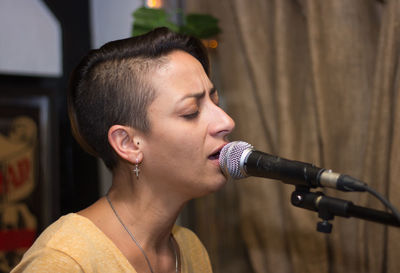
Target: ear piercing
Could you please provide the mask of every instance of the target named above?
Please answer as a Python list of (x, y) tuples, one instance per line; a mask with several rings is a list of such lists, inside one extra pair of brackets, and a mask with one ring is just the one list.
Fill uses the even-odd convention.
[[(137, 179), (139, 179), (139, 171), (140, 173), (138, 158), (136, 158), (136, 162), (135, 167), (133, 170), (133, 172), (137, 173), (136, 174)], [(139, 141), (137, 141), (137, 145), (139, 145)]]
[(136, 157), (136, 160), (135, 169), (133, 170), (136, 174), (137, 179), (139, 179), (139, 172), (140, 172), (138, 159)]

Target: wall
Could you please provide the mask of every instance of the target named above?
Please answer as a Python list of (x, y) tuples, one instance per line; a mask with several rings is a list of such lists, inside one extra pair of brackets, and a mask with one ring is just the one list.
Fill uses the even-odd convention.
[(39, 75), (56, 76), (60, 76), (62, 72), (61, 50), (61, 31), (60, 24), (44, 3), (39, 0), (21, 0), (17, 1), (11, 0), (1, 0), (0, 5), (0, 73), (5, 74)]

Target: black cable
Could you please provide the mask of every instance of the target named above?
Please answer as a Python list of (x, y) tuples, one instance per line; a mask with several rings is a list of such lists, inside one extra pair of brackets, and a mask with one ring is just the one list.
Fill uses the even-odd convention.
[(385, 198), (379, 193), (367, 185), (365, 185), (365, 190), (374, 196), (381, 201), (384, 205), (390, 209), (396, 218), (399, 223), (400, 223), (400, 212)]

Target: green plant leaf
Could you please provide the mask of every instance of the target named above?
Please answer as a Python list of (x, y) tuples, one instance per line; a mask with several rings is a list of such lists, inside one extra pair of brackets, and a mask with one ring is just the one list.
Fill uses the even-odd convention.
[(132, 34), (134, 36), (140, 35), (148, 32), (155, 28), (164, 26), (169, 28), (174, 31), (179, 32), (179, 27), (175, 24), (169, 20), (169, 15), (162, 9), (154, 9), (142, 7), (138, 9), (133, 13), (134, 20)]
[[(155, 28), (164, 26), (169, 28), (173, 31), (193, 36), (202, 39), (210, 38), (221, 32), (221, 30), (218, 26), (218, 19), (208, 14), (188, 14), (187, 16), (183, 16), (184, 21), (184, 25), (180, 27), (170, 20), (170, 16), (164, 9), (155, 9), (142, 7), (133, 12), (134, 21), (133, 25), (132, 34), (134, 36), (140, 35), (149, 32)], [(181, 13), (183, 12), (177, 9), (177, 13)]]
[(204, 14), (188, 14), (185, 18), (185, 24), (181, 28), (181, 32), (190, 35), (194, 36), (201, 39), (209, 38), (218, 34), (222, 31), (218, 26), (218, 19), (210, 15)]

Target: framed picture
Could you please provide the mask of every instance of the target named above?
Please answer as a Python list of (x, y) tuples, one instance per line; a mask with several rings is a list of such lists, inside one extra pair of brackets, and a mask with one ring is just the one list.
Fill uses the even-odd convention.
[(37, 236), (51, 221), (54, 210), (54, 182), (54, 159), (51, 151), (54, 147), (52, 136), (52, 126), (49, 95), (17, 95), (7, 92), (7, 96), (0, 95), (0, 272), (9, 272), (19, 261), (26, 250), (30, 247)]

